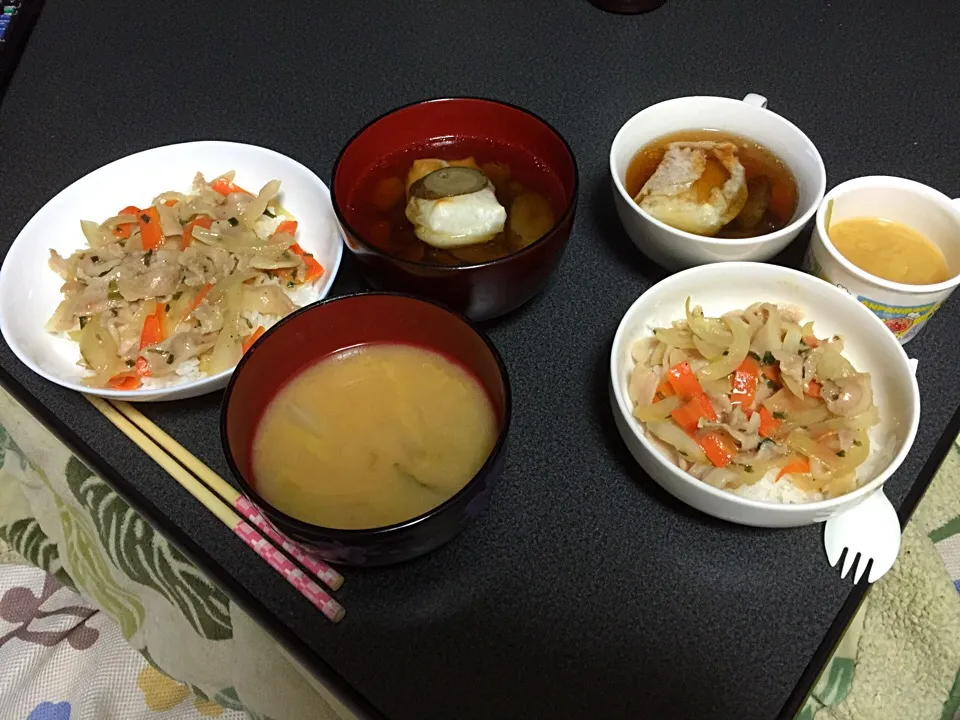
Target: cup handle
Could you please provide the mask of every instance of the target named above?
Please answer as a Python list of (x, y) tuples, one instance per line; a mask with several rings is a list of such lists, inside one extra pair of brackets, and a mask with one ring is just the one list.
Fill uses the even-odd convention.
[(766, 108), (768, 103), (767, 98), (761, 95), (754, 93), (749, 93), (743, 98), (743, 102), (756, 107), (762, 108)]
[(916, 372), (918, 364), (918, 359), (908, 358), (908, 364), (913, 375), (916, 376)]

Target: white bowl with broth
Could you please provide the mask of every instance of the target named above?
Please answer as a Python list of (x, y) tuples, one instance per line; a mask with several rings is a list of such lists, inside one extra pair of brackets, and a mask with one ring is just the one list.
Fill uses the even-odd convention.
[[(630, 239), (646, 256), (668, 269), (680, 269), (703, 264), (728, 261), (760, 261), (769, 259), (781, 251), (795, 238), (817, 210), (826, 188), (826, 172), (820, 155), (813, 143), (800, 129), (784, 118), (766, 109), (767, 99), (751, 93), (742, 100), (718, 97), (696, 96), (667, 100), (644, 109), (625, 123), (615, 137), (609, 154), (615, 206), (620, 219)], [(773, 232), (752, 237), (730, 238), (698, 235), (671, 227), (640, 207), (628, 190), (628, 172), (631, 162), (641, 149), (659, 139), (684, 131), (699, 132), (713, 130), (730, 134), (759, 145), (780, 160), (792, 174), (796, 182), (797, 204), (789, 222)]]
[[(793, 527), (825, 521), (862, 502), (894, 473), (911, 449), (917, 430), (920, 411), (919, 391), (914, 374), (914, 364), (883, 324), (865, 307), (834, 286), (796, 270), (758, 263), (725, 263), (693, 268), (668, 277), (640, 296), (626, 312), (615, 334), (610, 359), (610, 401), (618, 429), (630, 453), (652, 479), (681, 501), (709, 515), (740, 524), (765, 527)], [(666, 326), (683, 317), (686, 298), (703, 307), (705, 315), (716, 317), (761, 301), (802, 307), (805, 319), (814, 322), (818, 336), (840, 335), (845, 342), (844, 355), (858, 371), (871, 373), (874, 401), (880, 413), (880, 424), (870, 429), (871, 454), (857, 472), (859, 488), (837, 498), (800, 504), (780, 504), (743, 497), (705, 484), (667, 460), (648, 438), (642, 424), (633, 417), (627, 382), (635, 364), (629, 351), (635, 341), (651, 335), (653, 328)]]
[(233, 368), (212, 375), (158, 387), (125, 390), (89, 387), (82, 382), (89, 372), (79, 365), (80, 355), (79, 344), (61, 334), (49, 333), (44, 327), (63, 298), (60, 288), (64, 281), (48, 265), (50, 248), (65, 256), (88, 246), (80, 227), (80, 219), (101, 221), (129, 204), (148, 202), (158, 194), (173, 190), (187, 192), (197, 171), (209, 179), (233, 169), (239, 184), (258, 188), (272, 179), (281, 180), (280, 202), (300, 222), (296, 241), (321, 264), (326, 272), (310, 289), (310, 300), (320, 300), (327, 295), (339, 268), (343, 246), (326, 185), (312, 171), (289, 157), (263, 147), (222, 141), (198, 141), (153, 148), (116, 160), (73, 182), (45, 204), (22, 229), (9, 250), (0, 271), (0, 331), (13, 352), (28, 368), (46, 379), (72, 390), (124, 401), (165, 401), (192, 397), (224, 388)]
[[(960, 200), (953, 200), (932, 188), (911, 180), (893, 177), (874, 176), (859, 178), (842, 183), (828, 193), (817, 213), (815, 228), (804, 262), (806, 271), (841, 288), (873, 311), (902, 344), (915, 337), (926, 323), (960, 283)], [(900, 248), (877, 247), (864, 264), (879, 274), (872, 274), (846, 257), (831, 239), (831, 233), (838, 224), (859, 220), (900, 224)], [(937, 281), (918, 284), (901, 281), (918, 278)], [(922, 267), (905, 267), (911, 263), (922, 263)], [(860, 231), (870, 232), (869, 226)]]

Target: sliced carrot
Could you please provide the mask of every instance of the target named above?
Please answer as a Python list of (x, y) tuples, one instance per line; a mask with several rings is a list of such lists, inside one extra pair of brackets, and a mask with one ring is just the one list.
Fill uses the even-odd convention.
[(821, 394), (822, 384), (818, 381), (814, 379), (811, 379), (805, 392), (809, 396), (815, 398), (820, 398)]
[(782, 422), (774, 417), (766, 407), (761, 406), (759, 410), (760, 416), (760, 422), (758, 430), (759, 435), (766, 438), (772, 437)]
[[(132, 233), (132, 227), (133, 223), (124, 223), (113, 228), (112, 232), (114, 236), (120, 239), (128, 239)], [(117, 215), (137, 215), (140, 213), (140, 209), (135, 206), (127, 206), (119, 211)]]
[(684, 404), (671, 412), (671, 416), (683, 430), (689, 434), (693, 434), (698, 428), (700, 418), (712, 421), (717, 420), (717, 415), (708, 398), (703, 393), (699, 393)]
[(136, 359), (135, 370), (136, 374), (142, 377), (148, 377), (152, 375), (149, 366), (149, 364), (145, 357), (141, 356)]
[(668, 369), (668, 381), (676, 393), (685, 399), (689, 399), (699, 395), (703, 394), (703, 390), (696, 376), (687, 362), (681, 362)]
[(296, 242), (290, 248), (294, 253), (302, 257), (306, 266), (305, 282), (312, 282), (322, 276), (325, 271), (322, 265), (314, 259), (313, 255), (304, 251)]
[(188, 307), (187, 311), (185, 314), (185, 318), (197, 308), (212, 288), (212, 284), (208, 283), (203, 286), (192, 300)]
[(676, 394), (669, 382), (670, 381), (665, 381), (656, 387), (656, 394), (663, 398), (672, 396)]
[(178, 201), (173, 199), (169, 199), (162, 204), (167, 207), (172, 207), (176, 205)]
[(248, 338), (242, 343), (242, 353), (246, 353), (252, 346), (265, 332), (265, 328), (262, 326), (258, 326)]
[(252, 194), (222, 177), (214, 180), (211, 184), (211, 188), (218, 193), (225, 196), (234, 193), (239, 193)]
[(697, 441), (705, 453), (712, 464), (717, 467), (724, 467), (730, 463), (737, 452), (737, 448), (735, 442), (726, 433), (719, 431), (709, 431), (698, 436)]
[(189, 247), (193, 240), (192, 233), (194, 227), (200, 227), (208, 229), (212, 226), (212, 217), (202, 215), (189, 222), (184, 228), (180, 243), (180, 251), (184, 250)]
[(776, 479), (779, 480), (783, 475), (790, 474), (805, 474), (810, 472), (810, 465), (808, 460), (804, 458), (800, 458), (791, 461), (782, 467), (778, 474)]
[(161, 323), (158, 314), (159, 311), (149, 315), (145, 318), (140, 340), (140, 349), (163, 342)]
[(738, 404), (747, 409), (753, 404), (761, 372), (760, 364), (754, 358), (747, 356), (734, 373), (730, 399), (732, 403)]
[(802, 340), (805, 345), (811, 348), (817, 348), (820, 344), (820, 340), (813, 335), (803, 336)]
[(140, 211), (138, 215), (138, 222), (141, 234), (141, 241), (144, 249), (148, 251), (153, 250), (159, 247), (163, 240), (158, 210), (154, 205)]
[(298, 228), (298, 222), (291, 220), (285, 220), (278, 225), (274, 234), (288, 234), (292, 236), (296, 235)]
[(763, 365), (761, 369), (763, 376), (769, 380), (776, 382), (780, 381), (778, 366), (776, 365)]
[(112, 389), (128, 391), (138, 389), (142, 384), (140, 379), (133, 374), (127, 373), (122, 373), (111, 377), (108, 381), (108, 386)]

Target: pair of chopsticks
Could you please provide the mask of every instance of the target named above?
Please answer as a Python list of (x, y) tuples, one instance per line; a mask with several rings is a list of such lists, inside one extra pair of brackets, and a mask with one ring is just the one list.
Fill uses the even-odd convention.
[(326, 563), (312, 556), (299, 545), (275, 529), (249, 500), (155, 424), (128, 403), (106, 401), (98, 397), (84, 395), (89, 402), (179, 483), (186, 490), (239, 537), (329, 619), (335, 623), (343, 618), (346, 610), (311, 578), (307, 572), (333, 590), (339, 589), (344, 578)]

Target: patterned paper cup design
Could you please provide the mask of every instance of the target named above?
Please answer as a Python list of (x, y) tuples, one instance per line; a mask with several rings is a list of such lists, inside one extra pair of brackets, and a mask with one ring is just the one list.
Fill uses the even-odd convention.
[[(903, 344), (914, 338), (960, 282), (960, 200), (953, 200), (928, 186), (901, 178), (876, 176), (855, 179), (838, 185), (826, 195), (817, 213), (815, 229), (803, 265), (804, 270), (843, 289), (873, 311)], [(941, 249), (951, 272), (950, 280), (930, 285), (911, 285), (893, 282), (872, 275), (860, 269), (840, 254), (830, 241), (827, 231), (828, 224), (855, 217), (875, 217), (902, 223), (918, 231)]]

